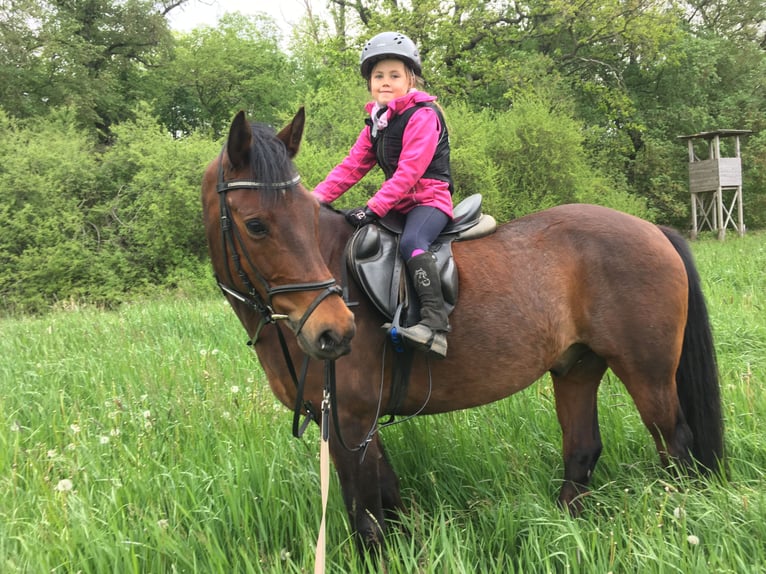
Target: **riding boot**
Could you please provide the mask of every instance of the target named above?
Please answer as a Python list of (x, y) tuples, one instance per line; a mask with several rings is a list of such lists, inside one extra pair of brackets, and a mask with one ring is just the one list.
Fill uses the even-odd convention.
[(425, 252), (410, 259), (406, 265), (420, 303), (420, 322), (413, 326), (400, 328), (399, 333), (406, 339), (429, 352), (439, 358), (445, 358), (447, 350), (446, 334), (450, 329), (442, 291), (440, 278), (437, 268), (435, 255), (430, 252)]

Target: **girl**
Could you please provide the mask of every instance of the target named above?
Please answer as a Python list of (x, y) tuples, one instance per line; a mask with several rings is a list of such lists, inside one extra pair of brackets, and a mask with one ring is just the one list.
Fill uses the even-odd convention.
[(406, 216), (399, 247), (421, 304), (421, 321), (415, 326), (400, 328), (399, 333), (411, 342), (440, 358), (446, 357), (448, 324), (435, 257), (428, 248), (452, 217), (452, 211), (449, 139), (444, 119), (434, 97), (415, 88), (421, 82), (421, 62), (417, 48), (408, 37), (396, 32), (385, 32), (375, 36), (365, 45), (360, 58), (360, 69), (373, 100), (365, 106), (370, 117), (348, 155), (312, 192), (320, 202), (330, 203), (343, 194), (377, 164), (383, 169), (386, 180), (365, 206), (351, 210), (346, 217), (355, 227), (361, 227), (394, 210)]

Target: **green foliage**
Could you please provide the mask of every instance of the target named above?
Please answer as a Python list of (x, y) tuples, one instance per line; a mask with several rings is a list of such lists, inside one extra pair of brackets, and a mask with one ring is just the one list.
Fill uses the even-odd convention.
[(11, 120), (4, 113), (0, 118), (0, 219), (3, 223), (0, 227), (0, 295), (3, 307), (18, 307), (29, 310), (38, 310), (52, 300), (80, 295), (97, 295), (88, 291), (91, 284), (97, 291), (103, 267), (94, 253), (83, 247), (90, 230), (80, 208), (93, 185), (96, 162), (90, 152), (92, 143), (84, 132), (77, 130), (68, 119), (72, 114), (50, 115), (47, 122), (33, 128)]
[(199, 195), (201, 175), (207, 165), (220, 151), (219, 145), (199, 136), (192, 136), (178, 140), (173, 139), (153, 118), (139, 113), (136, 121), (123, 123), (115, 129), (115, 143), (103, 154), (101, 175), (105, 185), (108, 181), (115, 194), (109, 200), (111, 218), (116, 225), (115, 238), (124, 248), (141, 282), (152, 284), (162, 284), (172, 277), (176, 268), (199, 268), (207, 253)]
[(100, 155), (95, 142), (76, 126), (76, 115), (68, 110), (52, 111), (44, 123), (19, 122), (0, 115), (0, 245), (0, 308), (6, 311), (39, 312), (62, 300), (85, 300), (107, 306), (154, 286), (178, 286), (179, 281), (188, 282), (188, 276), (204, 276), (207, 268), (199, 192), (202, 170), (220, 149), (219, 144), (198, 136), (175, 141), (153, 118), (138, 110), (136, 122), (126, 122), (115, 128), (116, 141)]
[(169, 48), (171, 39), (167, 23), (161, 13), (163, 4), (152, 0), (121, 1), (109, 0), (95, 0), (87, 2), (33, 2), (22, 0), (0, 13), (0, 102), (7, 112), (17, 117), (44, 116), (51, 107), (70, 106), (75, 112), (79, 127), (99, 131), (105, 137), (111, 125), (129, 117), (131, 109), (144, 94), (143, 75), (146, 68), (159, 64)]
[(241, 109), (260, 121), (273, 124), (286, 103), (293, 100), (296, 87), (296, 82), (287, 57), (279, 48), (279, 36), (273, 31), (278, 28), (273, 20), (265, 16), (245, 16), (236, 13), (223, 16), (217, 26), (205, 26), (177, 36), (173, 58), (166, 65), (150, 72), (149, 80), (153, 85), (155, 113), (172, 134), (188, 134), (194, 131), (207, 132), (216, 138), (225, 135), (232, 117)]
[(523, 99), (519, 98), (513, 108), (502, 113), (485, 111), (476, 114), (464, 107), (446, 108), (453, 147), (453, 168), (457, 190), (461, 196), (480, 191), (485, 196), (485, 208), (501, 221), (563, 203), (580, 202), (596, 203), (620, 209), (647, 218), (649, 213), (642, 201), (629, 195), (623, 187), (608, 179), (589, 159), (583, 146), (582, 125), (561, 111), (552, 110), (547, 102), (531, 98)]
[(746, 227), (756, 229), (766, 229), (766, 129), (748, 138), (743, 161), (743, 201)]

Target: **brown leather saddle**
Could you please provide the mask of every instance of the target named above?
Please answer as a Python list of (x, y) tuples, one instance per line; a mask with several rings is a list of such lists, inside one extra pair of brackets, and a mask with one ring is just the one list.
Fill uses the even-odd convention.
[[(392, 212), (374, 224), (366, 225), (355, 232), (349, 241), (346, 250), (347, 265), (352, 276), (374, 305), (386, 319), (402, 326), (414, 325), (419, 319), (418, 302), (399, 251), (399, 239), (405, 220), (404, 216)], [(459, 290), (458, 270), (452, 255), (452, 243), (486, 236), (494, 232), (497, 226), (495, 218), (481, 212), (482, 194), (474, 194), (460, 202), (453, 210), (453, 218), (429, 249), (436, 255), (447, 312), (451, 313), (457, 303)]]

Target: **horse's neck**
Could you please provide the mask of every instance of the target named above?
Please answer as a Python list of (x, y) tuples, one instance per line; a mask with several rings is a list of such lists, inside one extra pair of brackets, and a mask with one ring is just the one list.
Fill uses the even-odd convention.
[(346, 245), (353, 231), (346, 221), (344, 215), (324, 206), (320, 210), (319, 226), (320, 244), (320, 250), (329, 268), (335, 273), (339, 273), (342, 265), (344, 265), (344, 253)]

